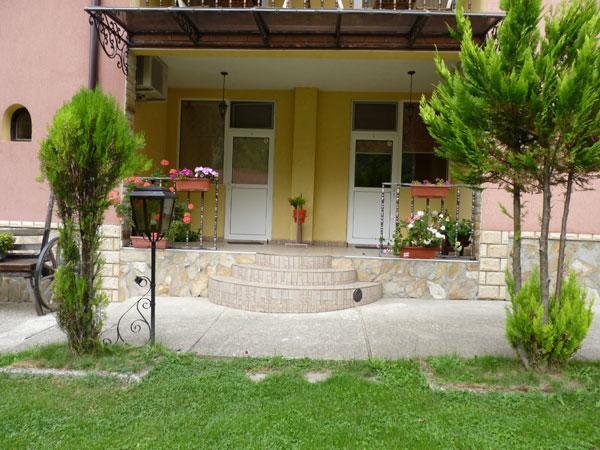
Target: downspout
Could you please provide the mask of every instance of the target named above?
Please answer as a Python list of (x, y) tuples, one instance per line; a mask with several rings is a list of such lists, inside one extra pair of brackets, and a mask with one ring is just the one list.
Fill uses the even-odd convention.
[[(91, 26), (90, 31), (89, 54), (88, 87), (89, 89), (93, 89), (96, 87), (98, 80), (98, 48), (97, 29), (95, 26)], [(93, 7), (101, 6), (101, 0), (91, 0), (90, 6)]]

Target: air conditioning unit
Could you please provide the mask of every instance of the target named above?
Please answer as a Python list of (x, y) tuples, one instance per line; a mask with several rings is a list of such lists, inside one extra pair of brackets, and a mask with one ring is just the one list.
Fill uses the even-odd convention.
[(167, 97), (167, 66), (159, 57), (138, 56), (136, 59), (136, 99), (139, 101), (165, 101)]

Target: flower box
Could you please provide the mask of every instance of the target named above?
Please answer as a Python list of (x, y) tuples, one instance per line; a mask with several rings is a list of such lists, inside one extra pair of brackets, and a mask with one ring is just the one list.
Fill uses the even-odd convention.
[(436, 185), (433, 184), (429, 185), (411, 185), (411, 196), (417, 198), (446, 198), (449, 191), (449, 187), (444, 185)]
[[(130, 236), (131, 243), (134, 248), (151, 248), (151, 242), (147, 239), (141, 236)], [(156, 244), (156, 249), (167, 249), (169, 242), (165, 239), (160, 239)]]
[(439, 252), (439, 247), (402, 247), (399, 254), (400, 258), (423, 259), (432, 259), (436, 257)]
[(179, 192), (206, 192), (210, 190), (211, 184), (211, 180), (207, 178), (191, 178), (187, 179), (180, 179), (176, 181), (176, 190)]

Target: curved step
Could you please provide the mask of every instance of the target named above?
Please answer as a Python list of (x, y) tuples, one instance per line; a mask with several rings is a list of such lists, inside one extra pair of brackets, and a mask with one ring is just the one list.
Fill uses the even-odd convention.
[(320, 269), (331, 268), (332, 257), (328, 255), (288, 255), (278, 254), (256, 253), (256, 265), (260, 266), (287, 269)]
[(279, 268), (245, 264), (232, 264), (232, 277), (237, 279), (259, 283), (292, 286), (324, 286), (346, 284), (351, 283), (356, 281), (356, 271), (352, 269), (336, 269), (332, 268), (320, 269), (295, 269)]
[[(374, 302), (382, 297), (382, 287), (380, 283), (362, 282), (355, 282), (341, 285), (325, 286), (282, 286), (244, 281), (230, 277), (213, 275), (209, 277), (208, 290), (208, 297), (211, 302), (224, 306), (240, 309), (259, 312), (296, 313), (309, 313), (330, 311), (350, 308)], [(355, 292), (360, 289), (360, 301), (354, 301)]]

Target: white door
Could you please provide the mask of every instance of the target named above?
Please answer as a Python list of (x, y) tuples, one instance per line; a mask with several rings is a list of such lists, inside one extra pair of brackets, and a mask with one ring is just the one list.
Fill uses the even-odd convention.
[(230, 130), (227, 141), (225, 156), (226, 213), (225, 232), (225, 240), (266, 241), (271, 239), (273, 146), (274, 136), (272, 130)]
[[(400, 172), (398, 154), (398, 137), (396, 133), (368, 132), (354, 132), (351, 141), (348, 228), (348, 242), (352, 244), (375, 245), (379, 243), (381, 228), (381, 182), (390, 182), (397, 179)], [(391, 192), (390, 188), (386, 188), (384, 192), (385, 199), (383, 236), (386, 241), (391, 241), (393, 234), (393, 225), (392, 216), (396, 210), (392, 209)]]

